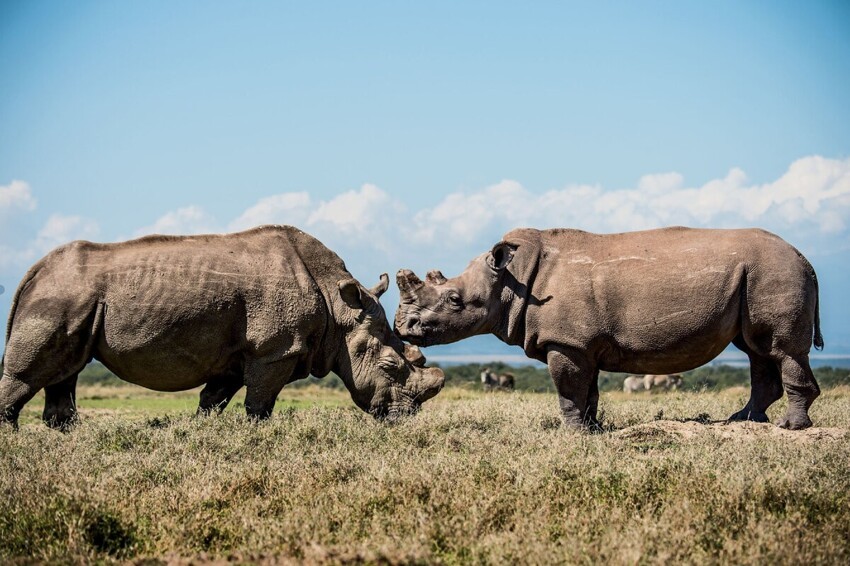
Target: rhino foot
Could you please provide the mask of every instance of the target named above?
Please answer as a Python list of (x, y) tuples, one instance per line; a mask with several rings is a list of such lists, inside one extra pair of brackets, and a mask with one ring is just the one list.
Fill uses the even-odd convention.
[(0, 430), (6, 426), (10, 426), (12, 430), (17, 431), (19, 427), (17, 415), (13, 418), (10, 416), (0, 412)]
[(72, 415), (68, 416), (45, 418), (43, 419), (46, 425), (50, 428), (65, 433), (70, 432), (79, 422), (79, 416), (75, 413)]
[(811, 427), (813, 424), (810, 418), (805, 414), (800, 415), (798, 414), (787, 414), (781, 418), (777, 424), (781, 428), (792, 430), (802, 430)]
[(746, 407), (731, 415), (726, 422), (748, 421), (753, 422), (766, 423), (770, 422), (766, 414), (767, 413), (753, 411)]

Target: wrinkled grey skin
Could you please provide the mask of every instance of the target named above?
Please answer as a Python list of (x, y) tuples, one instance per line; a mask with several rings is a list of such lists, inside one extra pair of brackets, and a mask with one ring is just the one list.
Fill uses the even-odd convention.
[(152, 236), (117, 244), (101, 244), (79, 241), (58, 248), (34, 265), (17, 289), (9, 319), (0, 392), (0, 420), (16, 424), (21, 407), (39, 390), (46, 389), (44, 420), (50, 426), (65, 430), (76, 418), (75, 391), (78, 372), (94, 357), (125, 381), (160, 391), (186, 390), (206, 384), (200, 395), (199, 412), (221, 411), (243, 385), (247, 388), (245, 406), (248, 415), (264, 419), (271, 414), (277, 395), (286, 384), (312, 374), (321, 377), (333, 371), (341, 377), (358, 407), (380, 418), (416, 411), (422, 402), (437, 394), (445, 381), (442, 370), (424, 367), (424, 358), (416, 347), (406, 346), (393, 334), (378, 299), (389, 283), (385, 274), (377, 287), (369, 291), (354, 280), (339, 257), (311, 236), (289, 226), (266, 226), (235, 234), (176, 237)]
[(396, 330), (402, 338), (420, 346), (453, 342), (474, 335), (492, 333), (508, 344), (522, 346), (529, 357), (548, 363), (566, 424), (580, 427), (595, 424), (599, 397), (597, 379), (599, 370), (632, 373), (674, 373), (693, 369), (715, 358), (731, 342), (748, 354), (751, 365), (751, 396), (746, 406), (729, 419), (767, 422), (766, 409), (787, 391), (789, 408), (778, 425), (796, 430), (812, 426), (807, 410), (820, 392), (809, 365), (808, 354), (813, 341), (817, 348), (824, 346), (819, 327), (817, 278), (810, 264), (797, 250), (773, 234), (760, 230), (705, 230), (671, 228), (603, 236), (575, 230), (546, 230), (520, 229), (509, 232), (490, 252), (475, 258), (460, 276), (448, 280), (438, 271), (429, 272), (425, 283), (406, 269), (396, 275), (402, 298), (395, 319)]

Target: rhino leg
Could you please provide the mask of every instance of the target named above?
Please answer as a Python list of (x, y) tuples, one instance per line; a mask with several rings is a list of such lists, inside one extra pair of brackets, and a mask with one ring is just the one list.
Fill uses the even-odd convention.
[(803, 429), (812, 426), (812, 422), (808, 414), (808, 410), (813, 402), (820, 395), (820, 389), (815, 379), (809, 363), (807, 354), (797, 355), (798, 356), (784, 355), (781, 359), (780, 365), (783, 385), (788, 396), (788, 405), (786, 413), (778, 422), (779, 427), (795, 430)]
[(42, 416), (43, 421), (51, 428), (65, 432), (69, 431), (78, 419), (76, 404), (76, 387), (78, 374), (75, 373), (61, 382), (45, 387), (45, 404)]
[(549, 370), (559, 396), (559, 404), (566, 427), (579, 428), (585, 428), (595, 423), (598, 400), (598, 384), (597, 380), (598, 372), (591, 362), (580, 352), (560, 347), (553, 347), (548, 350), (547, 359)]
[(729, 417), (728, 421), (742, 421), (769, 422), (766, 412), (769, 406), (782, 397), (783, 391), (781, 375), (777, 364), (773, 360), (755, 353), (740, 337), (732, 342), (748, 355), (750, 363), (751, 381), (751, 395), (749, 400), (743, 408)]
[(259, 360), (255, 360), (246, 364), (245, 373), (246, 396), (245, 401), (245, 408), (248, 416), (259, 420), (268, 419), (271, 415), (278, 395), (284, 386), (289, 382), (295, 368), (297, 360), (293, 358), (269, 363)]
[(599, 422), (597, 419), (599, 396), (598, 379), (599, 371), (595, 369), (591, 382), (588, 396), (587, 409), (586, 411), (588, 423), (592, 426), (599, 426)]
[(200, 399), (197, 414), (201, 415), (213, 413), (221, 413), (227, 406), (233, 397), (243, 385), (243, 380), (241, 375), (233, 373), (213, 378), (206, 385), (200, 394)]
[(4, 372), (0, 381), (0, 425), (7, 423), (11, 424), (13, 428), (17, 429), (19, 414), (25, 404), (36, 394), (39, 389), (25, 382), (11, 376)]

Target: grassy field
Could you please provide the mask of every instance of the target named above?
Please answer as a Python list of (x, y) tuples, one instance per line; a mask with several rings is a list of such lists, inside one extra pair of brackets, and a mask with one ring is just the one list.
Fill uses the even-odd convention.
[[(617, 563), (847, 564), (850, 560), (850, 387), (827, 389), (811, 410), (817, 428), (794, 434), (769, 425), (717, 423), (746, 401), (746, 389), (649, 395), (602, 394), (604, 433), (588, 434), (561, 429), (554, 394), (482, 394), (465, 388), (448, 388), (416, 416), (391, 427), (373, 420), (354, 407), (346, 392), (313, 386), (284, 392), (275, 414), (267, 423), (253, 424), (243, 416), (239, 399), (221, 417), (193, 418), (197, 393), (159, 394), (131, 387), (86, 386), (79, 389), (82, 423), (68, 435), (51, 431), (38, 422), (42, 402), (33, 400), (25, 411), (19, 433), (0, 428), (0, 562), (17, 561), (180, 563), (231, 560), (258, 563)], [(769, 414), (774, 420), (783, 408), (780, 402)]]

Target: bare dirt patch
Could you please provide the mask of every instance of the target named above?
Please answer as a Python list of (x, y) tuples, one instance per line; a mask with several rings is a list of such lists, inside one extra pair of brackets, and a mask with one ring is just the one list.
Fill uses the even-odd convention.
[(846, 437), (850, 431), (844, 428), (832, 427), (815, 427), (800, 431), (790, 431), (769, 423), (739, 422), (728, 423), (724, 422), (701, 423), (696, 421), (659, 420), (649, 423), (634, 425), (612, 433), (613, 437), (637, 441), (648, 441), (699, 440), (709, 437), (745, 441), (769, 438), (798, 443), (807, 443), (838, 440)]

